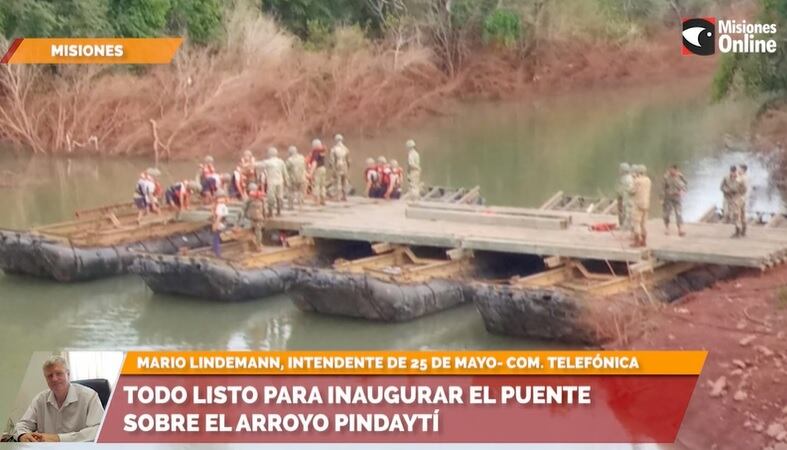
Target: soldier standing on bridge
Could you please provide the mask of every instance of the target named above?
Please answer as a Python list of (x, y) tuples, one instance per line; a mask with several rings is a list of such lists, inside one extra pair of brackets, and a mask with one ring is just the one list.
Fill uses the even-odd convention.
[(735, 233), (730, 237), (737, 238), (745, 236), (746, 228), (745, 214), (741, 214), (745, 204), (746, 184), (738, 177), (737, 166), (730, 166), (730, 172), (723, 180), (720, 187), (725, 199), (725, 203), (729, 212), (729, 218), (735, 226)]
[(633, 210), (632, 214), (633, 232), (633, 241), (632, 246), (637, 247), (645, 247), (647, 244), (647, 231), (646, 227), (650, 206), (651, 180), (647, 175), (647, 171), (645, 165), (636, 165), (635, 170), (636, 176), (634, 177), (633, 188), (629, 191), (633, 198)]
[(407, 170), (408, 186), (408, 197), (411, 199), (416, 200), (420, 198), (421, 184), (421, 173), (420, 156), (416, 148), (416, 144), (414, 140), (411, 139), (406, 142), (406, 146), (408, 150)]
[(743, 192), (741, 205), (740, 210), (741, 217), (742, 223), (742, 231), (741, 235), (745, 237), (746, 230), (747, 218), (746, 214), (749, 197), (751, 191), (750, 186), (748, 179), (748, 166), (745, 164), (740, 164), (738, 167), (738, 176), (740, 181), (743, 185)]
[(624, 162), (620, 164), (619, 169), (620, 177), (617, 190), (618, 191), (617, 202), (619, 226), (621, 230), (631, 230), (631, 219), (632, 209), (631, 196), (630, 192), (633, 187), (633, 178), (629, 164)]
[(267, 183), (267, 191), (270, 214), (273, 217), (273, 209), (275, 204), (276, 210), (276, 215), (280, 217), (283, 200), (283, 194), (284, 188), (288, 183), (289, 178), (285, 164), (278, 156), (278, 150), (274, 147), (268, 148), (268, 158), (263, 165)]
[(687, 183), (677, 164), (673, 164), (664, 175), (663, 200), (663, 219), (665, 227), (665, 234), (669, 236), (669, 229), (670, 217), (674, 211), (679, 236), (686, 236), (683, 230), (682, 203), (683, 196), (687, 190)]
[(326, 191), (326, 174), (327, 170), (325, 166), (325, 148), (319, 139), (314, 139), (312, 142), (312, 148), (310, 158), (310, 172), (312, 176), (313, 183), (312, 188), (312, 194), (319, 205), (325, 205)]
[(350, 163), (349, 149), (343, 144), (343, 137), (340, 133), (335, 136), (335, 143), (330, 152), (330, 162), (334, 172), (336, 195), (337, 200), (346, 201), (346, 196), (348, 188), (348, 174)]
[(265, 196), (263, 191), (254, 183), (250, 183), (248, 187), (248, 197), (244, 209), (244, 215), (250, 222), (255, 238), (255, 245), (258, 251), (262, 246), (263, 228), (266, 217), (265, 206)]
[(290, 177), (288, 196), (288, 207), (291, 211), (295, 202), (301, 209), (303, 205), (303, 198), (306, 187), (307, 178), (306, 177), (306, 162), (304, 156), (300, 154), (295, 146), (290, 146), (288, 150), (289, 156), (286, 162), (287, 171)]

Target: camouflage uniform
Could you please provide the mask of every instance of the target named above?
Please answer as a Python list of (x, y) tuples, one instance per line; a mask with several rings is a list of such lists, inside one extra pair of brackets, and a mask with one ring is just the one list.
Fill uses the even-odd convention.
[(348, 171), (350, 162), (349, 157), (349, 149), (344, 145), (342, 140), (337, 137), (337, 142), (330, 152), (330, 164), (334, 171), (336, 193), (338, 198), (342, 200), (346, 200), (346, 196), (348, 185)]
[(663, 218), (665, 226), (669, 226), (671, 214), (674, 212), (678, 229), (680, 230), (683, 224), (682, 211), (682, 197), (687, 188), (687, 183), (682, 173), (677, 172), (674, 176), (668, 172), (664, 176)]
[(646, 173), (646, 167), (639, 165), (635, 171), (637, 175), (634, 179), (633, 187), (630, 191), (633, 203), (632, 217), (633, 233), (634, 246), (646, 246), (647, 232), (646, 225), (650, 207), (651, 180)]
[(291, 150), (290, 155), (286, 162), (287, 171), (290, 176), (290, 180), (288, 192), (288, 206), (291, 211), (295, 202), (301, 207), (303, 206), (303, 197), (307, 182), (306, 173), (306, 163), (303, 155)]
[(265, 218), (266, 220), (265, 205), (265, 199), (261, 191), (253, 190), (250, 189), (250, 192), (244, 208), (244, 215), (251, 223), (251, 227), (254, 232), (256, 246), (262, 246), (262, 234)]
[(269, 158), (265, 161), (264, 166), (265, 177), (267, 182), (267, 187), (268, 205), (272, 216), (273, 214), (274, 204), (276, 209), (276, 215), (281, 215), (281, 209), (283, 201), (283, 195), (284, 187), (288, 181), (288, 173), (285, 163), (277, 155), (274, 149), (269, 149)]
[(408, 154), (408, 165), (407, 169), (408, 185), (408, 197), (412, 199), (416, 199), (420, 198), (421, 188), (421, 173), (420, 156), (415, 147), (415, 143), (409, 140), (406, 146), (410, 148)]
[(745, 204), (746, 184), (740, 180), (736, 173), (731, 173), (724, 178), (721, 184), (720, 188), (724, 195), (729, 214), (725, 214), (735, 226), (735, 233), (732, 237), (738, 237), (745, 234), (746, 227), (745, 218), (745, 214), (741, 214)]
[(633, 208), (631, 191), (632, 191), (634, 182), (629, 165), (624, 163), (620, 166), (621, 176), (619, 180), (617, 189), (618, 213), (618, 217), (619, 225), (622, 230), (631, 230), (632, 228), (631, 218)]

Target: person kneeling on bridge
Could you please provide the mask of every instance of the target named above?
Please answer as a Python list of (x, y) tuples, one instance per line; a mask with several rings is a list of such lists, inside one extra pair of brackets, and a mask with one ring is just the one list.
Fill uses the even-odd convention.
[(388, 179), (383, 182), (388, 187), (383, 198), (390, 199), (399, 199), (401, 196), (401, 189), (403, 177), (403, 172), (396, 160), (391, 160), (390, 168), (387, 174)]

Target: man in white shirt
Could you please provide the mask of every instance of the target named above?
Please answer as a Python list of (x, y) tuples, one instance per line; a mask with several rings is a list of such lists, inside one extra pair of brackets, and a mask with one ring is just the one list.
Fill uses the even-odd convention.
[(66, 361), (61, 357), (57, 356), (49, 359), (43, 364), (43, 371), (49, 390), (41, 392), (35, 397), (25, 413), (15, 426), (14, 437), (21, 442), (94, 442), (104, 411), (97, 393), (88, 387), (69, 383), (70, 374)]

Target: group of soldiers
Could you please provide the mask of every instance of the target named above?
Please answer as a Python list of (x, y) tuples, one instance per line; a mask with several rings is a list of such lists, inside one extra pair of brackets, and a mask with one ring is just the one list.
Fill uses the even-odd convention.
[[(618, 203), (618, 218), (620, 229), (632, 232), (632, 247), (643, 247), (647, 245), (647, 231), (646, 224), (650, 208), (651, 182), (644, 165), (631, 165), (624, 163), (619, 166), (620, 177), (617, 189)], [(731, 166), (730, 171), (721, 184), (721, 190), (724, 196), (723, 219), (725, 223), (733, 223), (736, 228), (732, 238), (744, 237), (746, 233), (746, 200), (749, 190), (746, 164)], [(683, 198), (687, 190), (687, 182), (676, 163), (668, 168), (663, 177), (662, 210), (666, 236), (670, 234), (670, 221), (674, 214), (678, 235), (682, 237), (686, 235), (683, 225), (682, 206)]]
[[(366, 167), (364, 171), (365, 189), (366, 196), (370, 198), (397, 199), (401, 198), (402, 192), (402, 187), (405, 175), (397, 160), (393, 159), (389, 162), (384, 156), (379, 156), (376, 160), (370, 157), (366, 161)], [(405, 145), (408, 151), (407, 162), (407, 178), (409, 190), (407, 194), (410, 199), (416, 199), (420, 197), (421, 187), (421, 170), (420, 157), (414, 140), (408, 140)]]
[[(348, 178), (351, 165), (350, 152), (341, 134), (336, 134), (332, 148), (328, 151), (319, 139), (313, 139), (308, 157), (301, 154), (295, 146), (289, 146), (287, 160), (281, 159), (275, 146), (267, 149), (267, 158), (258, 162), (250, 150), (244, 151), (238, 164), (230, 174), (219, 173), (214, 166), (214, 159), (210, 156), (205, 157), (195, 181), (186, 179), (175, 182), (163, 192), (160, 184), (156, 178), (161, 174), (154, 168), (141, 173), (135, 189), (134, 200), (139, 212), (138, 221), (147, 213), (160, 213), (158, 198), (163, 194), (167, 206), (178, 211), (188, 209), (191, 195), (198, 193), (204, 203), (213, 205), (211, 219), (214, 236), (213, 248), (216, 255), (220, 255), (220, 242), (218, 235), (225, 229), (224, 221), (228, 213), (227, 202), (229, 198), (244, 201), (244, 216), (250, 221), (258, 247), (262, 242), (263, 222), (269, 217), (281, 215), (286, 190), (289, 210), (303, 206), (306, 195), (310, 192), (318, 205), (325, 205), (329, 184), (332, 184), (334, 197), (338, 201), (346, 201), (350, 187)], [(389, 164), (382, 155), (376, 162), (369, 158), (364, 174), (366, 185), (366, 195), (371, 198), (397, 199), (401, 197), (401, 187), (404, 175), (397, 162), (393, 159)], [(408, 178), (411, 196), (417, 198), (420, 193), (420, 158), (414, 140), (408, 140), (405, 145), (408, 151)]]

